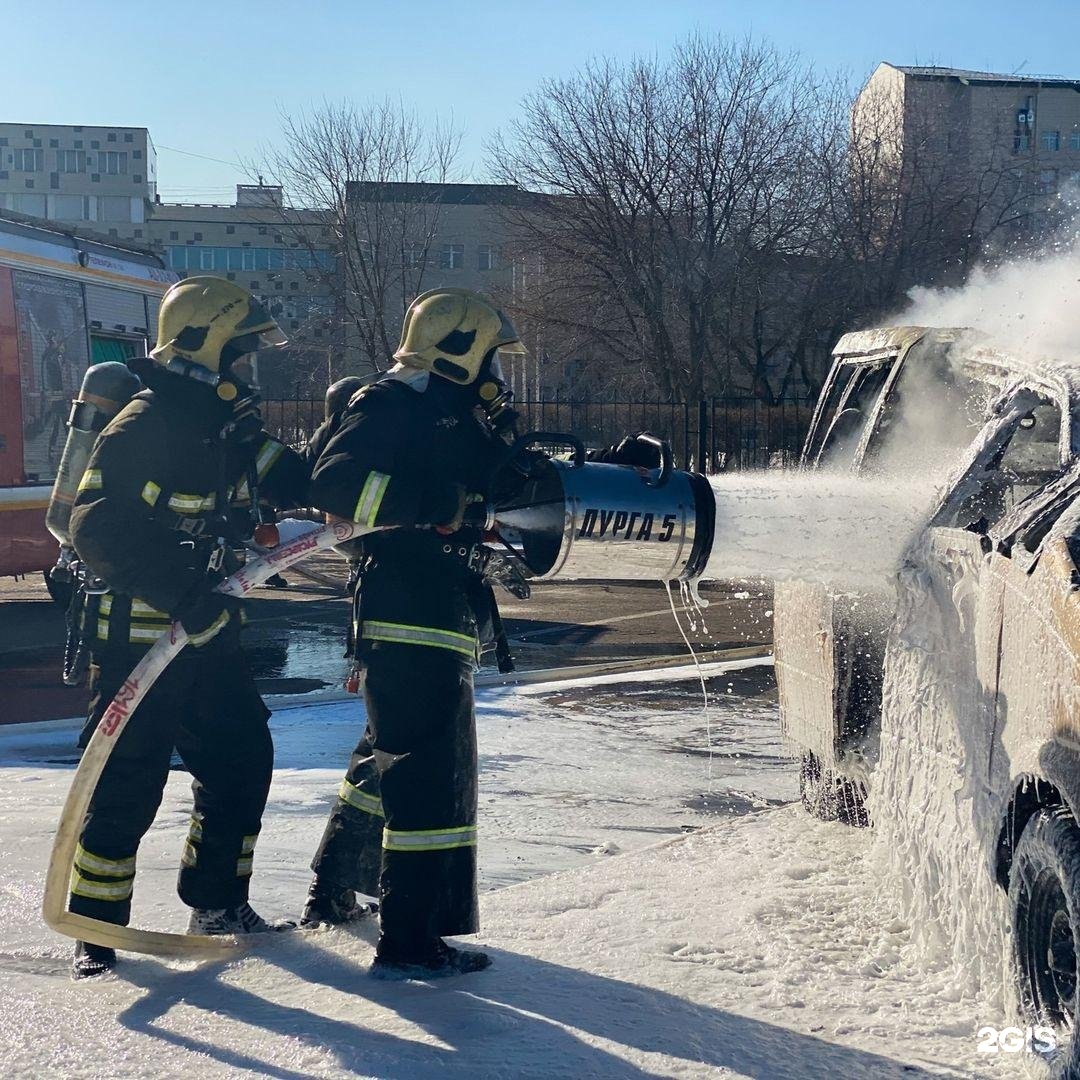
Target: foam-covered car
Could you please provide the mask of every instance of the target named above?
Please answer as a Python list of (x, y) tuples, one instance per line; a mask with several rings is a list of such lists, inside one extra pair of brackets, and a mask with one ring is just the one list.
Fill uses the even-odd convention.
[[(803, 804), (815, 815), (889, 830), (894, 867), (908, 879), (927, 919), (938, 923), (956, 951), (999, 937), (1011, 958), (1019, 1004), (1033, 1023), (1048, 1025), (1064, 1040), (1080, 1020), (1077, 960), (1080, 938), (1080, 366), (1064, 362), (1031, 363), (996, 352), (972, 332), (903, 327), (847, 335), (839, 342), (803, 454), (804, 469), (841, 468), (867, 476), (929, 471), (940, 481), (925, 523), (907, 549), (892, 587), (854, 593), (803, 581), (777, 585), (775, 643), (783, 732), (801, 758)], [(1070, 1048), (1055, 1059), (1059, 1075), (1080, 1075), (1080, 1057)], [(978, 965), (966, 954), (960, 960), (995, 979), (992, 948)]]

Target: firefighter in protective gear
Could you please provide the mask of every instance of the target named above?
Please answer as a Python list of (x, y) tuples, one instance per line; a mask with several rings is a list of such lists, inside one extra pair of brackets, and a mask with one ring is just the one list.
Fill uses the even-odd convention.
[[(107, 586), (83, 627), (92, 649), (92, 698), (84, 742), (141, 655), (178, 618), (190, 642), (161, 676), (131, 718), (105, 768), (84, 822), (72, 876), (71, 911), (124, 925), (129, 918), (138, 846), (158, 808), (175, 748), (193, 776), (194, 810), (181, 858), (178, 893), (193, 910), (189, 930), (206, 933), (253, 932), (270, 928), (247, 904), (254, 849), (271, 777), (272, 749), (265, 709), (239, 646), (239, 603), (212, 590), (236, 565), (232, 549), (250, 537), (266, 506), (297, 505), (310, 473), (300, 456), (264, 434), (255, 390), (242, 376), (251, 370), (244, 358), (265, 343), (284, 343), (279, 327), (248, 291), (217, 277), (192, 277), (173, 285), (161, 301), (157, 346), (139, 371), (149, 388), (137, 394), (102, 431), (91, 456), (71, 514), (71, 537), (79, 558)], [(112, 949), (78, 943), (74, 971), (77, 978), (97, 974), (116, 963)]]
[(312, 439), (316, 458), (308, 500), (331, 514), (373, 527), (397, 527), (363, 538), (359, 592), (354, 621), (356, 656), (364, 671), (367, 728), (352, 757), (312, 867), (315, 873), (301, 925), (345, 922), (372, 909), (356, 901), (356, 892), (379, 900), (381, 930), (373, 970), (421, 969), (429, 975), (477, 970), (489, 962), (485, 954), (446, 946), (443, 937), (477, 931), (476, 856), (477, 766), (472, 674), (482, 641), (490, 640), (498, 618), (491, 592), (475, 569), (481, 529), (465, 523), (466, 508), (486, 487), (493, 471), (505, 458), (513, 426), (498, 361), (498, 350), (523, 351), (511, 322), (481, 295), (461, 289), (437, 289), (415, 299), (406, 316), (397, 362), (384, 379), (361, 389)]

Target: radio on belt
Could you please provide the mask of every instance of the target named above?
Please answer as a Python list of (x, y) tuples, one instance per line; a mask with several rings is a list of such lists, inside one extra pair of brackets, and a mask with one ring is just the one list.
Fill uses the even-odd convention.
[(587, 462), (579, 446), (572, 462), (553, 458), (536, 464), (526, 492), (517, 500), (528, 505), (495, 511), (495, 526), (518, 534), (522, 558), (536, 580), (690, 580), (702, 575), (712, 546), (715, 505), (712, 491), (703, 475), (673, 469), (670, 446), (661, 443), (663, 462), (659, 470), (646, 471), (624, 466)]

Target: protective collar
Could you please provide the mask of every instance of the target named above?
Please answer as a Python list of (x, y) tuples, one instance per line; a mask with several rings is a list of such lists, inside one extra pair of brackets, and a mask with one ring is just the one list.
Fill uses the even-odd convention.
[(424, 370), (398, 363), (391, 367), (386, 373), (388, 378), (401, 382), (419, 393), (424, 393), (429, 386), (431, 373)]

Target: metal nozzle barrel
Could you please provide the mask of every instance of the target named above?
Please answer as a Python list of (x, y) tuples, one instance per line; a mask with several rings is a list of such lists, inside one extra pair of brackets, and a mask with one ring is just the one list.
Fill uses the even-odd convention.
[(518, 507), (498, 511), (497, 525), (518, 535), (526, 564), (538, 580), (685, 580), (698, 576), (705, 566), (712, 543), (714, 508), (713, 493), (703, 476), (670, 469), (665, 483), (656, 487), (657, 472), (646, 473), (630, 467), (593, 463), (575, 465), (554, 459), (545, 464)]

